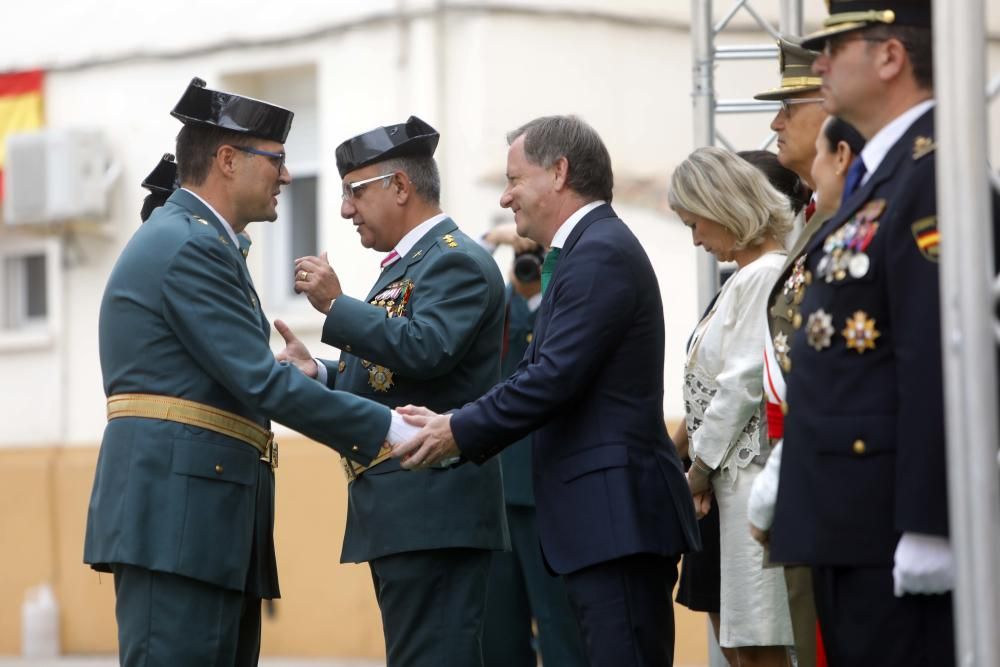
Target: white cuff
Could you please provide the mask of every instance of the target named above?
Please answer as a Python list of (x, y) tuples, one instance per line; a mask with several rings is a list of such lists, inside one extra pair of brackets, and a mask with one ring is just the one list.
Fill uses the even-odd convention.
[(316, 380), (325, 386), (328, 386), (328, 371), (325, 364), (319, 359), (314, 357), (314, 361), (317, 366), (317, 373)]
[(419, 427), (406, 423), (401, 415), (394, 410), (391, 410), (391, 420), (386, 439), (391, 445), (401, 444), (410, 440), (420, 431)]

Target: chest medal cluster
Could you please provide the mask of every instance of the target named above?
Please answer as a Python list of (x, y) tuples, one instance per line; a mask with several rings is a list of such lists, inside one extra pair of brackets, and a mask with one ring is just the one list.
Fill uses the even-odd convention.
[(855, 214), (854, 218), (830, 234), (824, 242), (823, 249), (824, 254), (817, 266), (818, 276), (827, 282), (842, 281), (849, 275), (857, 280), (868, 274), (870, 266), (870, 259), (866, 252), (879, 228), (878, 219), (887, 205), (884, 199), (870, 201)]
[[(415, 284), (409, 279), (402, 279), (388, 285), (371, 299), (370, 304), (385, 308), (388, 318), (398, 317), (403, 315)], [(368, 383), (376, 392), (386, 392), (394, 385), (393, 373), (390, 369), (363, 359), (360, 364), (368, 371)]]
[[(858, 280), (868, 275), (872, 263), (867, 252), (879, 228), (879, 218), (887, 207), (884, 199), (870, 201), (856, 213), (853, 218), (827, 236), (822, 247), (822, 255), (816, 266), (817, 278), (831, 284), (846, 280), (848, 276)], [(876, 341), (881, 335), (874, 320), (865, 311), (859, 310), (845, 320), (845, 327), (839, 331), (849, 349), (861, 354), (876, 347)], [(804, 323), (806, 343), (818, 352), (831, 347), (834, 334), (838, 333), (831, 314), (820, 307), (811, 313)], [(806, 287), (812, 282), (812, 275), (805, 268), (805, 255), (799, 257), (783, 287), (783, 293), (792, 295), (791, 302), (797, 305), (802, 301)], [(777, 357), (787, 372), (788, 340), (779, 341), (775, 336), (774, 344)], [(802, 316), (796, 312), (793, 324), (796, 330), (803, 325)]]

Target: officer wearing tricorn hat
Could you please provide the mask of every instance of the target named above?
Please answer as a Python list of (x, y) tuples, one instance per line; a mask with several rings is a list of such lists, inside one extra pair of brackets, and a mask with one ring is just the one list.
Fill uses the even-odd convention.
[(830, 665), (954, 665), (951, 596), (953, 569), (948, 532), (939, 304), (930, 0), (833, 1), (823, 29), (804, 38), (803, 47), (822, 51), (813, 68), (821, 76), (825, 109), (855, 126), (868, 142), (849, 171), (841, 208), (804, 247), (794, 298), (801, 311), (789, 343), (785, 439), (796, 444), (784, 450), (771, 543), (772, 557), (780, 561), (808, 563), (813, 567), (815, 600)]
[[(114, 573), (120, 661), (124, 665), (256, 665), (259, 652), (261, 599), (279, 596), (273, 540), (275, 445), (269, 419), (279, 421), (363, 464), (371, 462), (387, 438), (392, 416), (385, 406), (326, 388), (275, 360), (269, 346), (269, 330), (237, 237), (251, 221), (276, 219), (276, 194), (290, 179), (282, 146), (291, 125), (292, 112), (267, 103), (207, 88), (195, 78), (171, 113), (185, 123), (176, 140), (177, 169), (181, 184), (135, 233), (111, 272), (101, 305), (99, 332), (100, 353), (108, 415), (88, 513), (84, 558), (95, 570)], [(160, 194), (172, 185), (154, 176)]]
[[(498, 379), (505, 302), (502, 278), (492, 257), (440, 210), (440, 178), (433, 156), (440, 137), (433, 127), (415, 116), (402, 123), (374, 129), (342, 142), (335, 154), (342, 181), (341, 216), (353, 222), (363, 246), (383, 253), (380, 276), (364, 300), (345, 295), (326, 255), (297, 259), (295, 285), (325, 317), (322, 341), (343, 350), (339, 362), (315, 363), (285, 325), (275, 323), (288, 344), (284, 354), (331, 387), (369, 397), (390, 407), (424, 403), (439, 411), (455, 409), (485, 393)], [(478, 665), (491, 550), (508, 548), (499, 462), (408, 472), (386, 450), (369, 467), (344, 460), (349, 483), (348, 514), (341, 561), (369, 563), (382, 618), (389, 665)]]
[(163, 205), (169, 197), (179, 186), (177, 175), (177, 167), (174, 155), (170, 153), (165, 153), (155, 167), (142, 182), (140, 186), (150, 191), (143, 203), (140, 214), (141, 221), (145, 222), (156, 208)]

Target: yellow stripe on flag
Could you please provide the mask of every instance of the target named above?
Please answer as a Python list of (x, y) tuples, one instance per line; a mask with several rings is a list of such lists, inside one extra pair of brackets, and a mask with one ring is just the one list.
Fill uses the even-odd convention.
[(42, 96), (40, 91), (10, 96), (0, 96), (0, 149), (0, 169), (4, 165), (6, 152), (6, 138), (10, 134), (33, 130), (42, 126), (43, 118)]
[(0, 74), (0, 199), (3, 199), (3, 167), (5, 162), (7, 137), (12, 134), (31, 131), (42, 127), (44, 122), (42, 90), (44, 73), (40, 70)]
[(940, 233), (936, 230), (934, 231), (920, 235), (917, 241), (918, 247), (922, 250), (924, 250), (931, 246), (938, 244), (939, 242)]

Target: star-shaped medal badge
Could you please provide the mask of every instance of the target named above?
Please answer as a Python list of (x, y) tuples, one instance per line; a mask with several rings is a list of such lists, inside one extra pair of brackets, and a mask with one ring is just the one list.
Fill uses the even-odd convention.
[(820, 309), (809, 315), (806, 325), (807, 340), (808, 344), (816, 350), (821, 351), (831, 345), (831, 340), (834, 333), (831, 315)]
[(773, 344), (776, 358), (783, 369), (786, 373), (790, 371), (791, 365), (789, 354), (790, 348), (787, 335), (783, 332), (778, 332), (773, 338)]
[(846, 319), (846, 326), (841, 332), (845, 339), (847, 347), (856, 351), (860, 354), (870, 349), (875, 349), (875, 340), (882, 335), (875, 327), (875, 318), (869, 318), (865, 312), (859, 310), (850, 318)]

